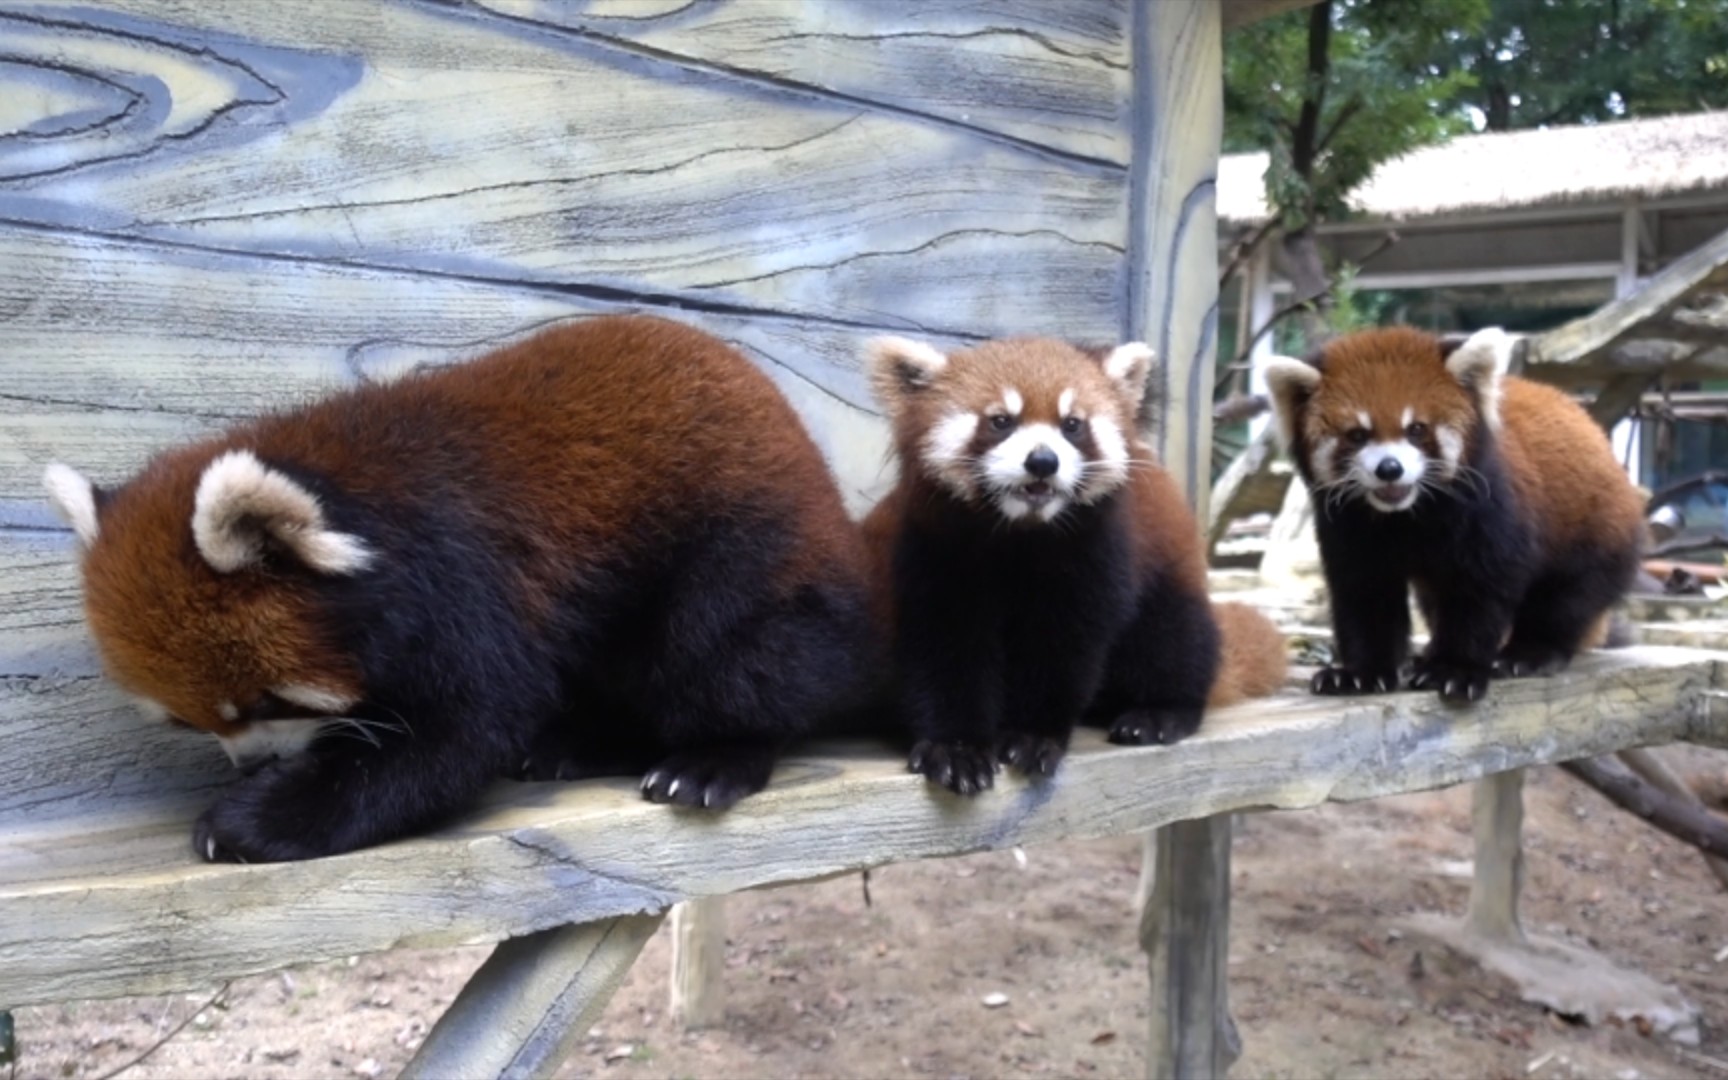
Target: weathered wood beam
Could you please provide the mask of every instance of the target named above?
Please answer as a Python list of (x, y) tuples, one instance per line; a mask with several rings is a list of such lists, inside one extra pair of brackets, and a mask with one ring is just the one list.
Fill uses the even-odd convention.
[(446, 1077), (548, 1077), (559, 1067), (609, 999), (663, 918), (657, 915), (623, 917), (543, 931), (503, 941), (475, 973), (436, 1024), (401, 1074), (402, 1080), (439, 1080)]
[(1637, 336), (1637, 328), (1648, 320), (1671, 313), (1698, 290), (1720, 287), (1728, 273), (1728, 231), (1724, 232), (1649, 278), (1636, 292), (1604, 305), (1595, 312), (1528, 339), (1524, 358), (1528, 370), (1550, 365), (1589, 365), (1619, 344)]
[(1659, 375), (1651, 372), (1637, 372), (1612, 376), (1599, 391), (1587, 410), (1598, 425), (1607, 431), (1611, 431), (1626, 416), (1629, 411), (1638, 405), (1647, 389), (1655, 382)]
[[(1006, 773), (995, 790), (969, 800), (933, 794), (886, 745), (862, 744), (802, 749), (783, 763), (769, 789), (718, 817), (673, 810), (641, 801), (633, 779), (497, 786), (485, 807), (440, 832), (342, 856), (288, 864), (208, 865), (195, 862), (187, 839), (197, 803), (137, 804), (129, 812), (41, 822), (24, 813), (8, 819), (0, 844), (0, 998), (10, 1006), (190, 989), (229, 977), (392, 948), (481, 944), (556, 926), (663, 911), (682, 900), (822, 877), (888, 863), (1076, 838), (1118, 835), (1249, 808), (1297, 808), (1446, 786), (1512, 768), (1679, 741), (1728, 746), (1728, 709), (1708, 707), (1708, 693), (1721, 685), (1721, 653), (1637, 646), (1588, 656), (1552, 678), (1499, 681), (1475, 709), (1448, 709), (1430, 693), (1403, 693), (1353, 700), (1316, 698), (1300, 693), (1214, 712), (1196, 737), (1171, 747), (1118, 748), (1090, 729), (1077, 733), (1071, 755), (1051, 783), (1032, 784)], [(107, 772), (83, 780), (100, 786)]]

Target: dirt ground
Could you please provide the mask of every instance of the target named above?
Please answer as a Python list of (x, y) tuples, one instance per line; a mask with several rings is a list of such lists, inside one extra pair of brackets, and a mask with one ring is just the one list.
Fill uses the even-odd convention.
[[(1460, 911), (1468, 893), (1469, 789), (1238, 818), (1230, 988), (1246, 1048), (1234, 1077), (1728, 1078), (1728, 900), (1693, 852), (1636, 822), (1555, 769), (1537, 770), (1527, 785), (1525, 927), (1584, 943), (1678, 988), (1703, 1010), (1702, 1045), (1683, 1047), (1628, 1027), (1584, 1028), (1519, 1001), (1502, 985), (1396, 926), (1400, 917), (1426, 910)], [(730, 901), (726, 1025), (684, 1035), (666, 1017), (669, 939), (663, 929), (560, 1076), (617, 1078), (1142, 1076), (1146, 1031), (1146, 978), (1131, 911), (1141, 849), (1135, 838), (1027, 849), (1023, 868), (1011, 852), (888, 867), (872, 873), (868, 907), (857, 877), (742, 896)], [(126, 1077), (365, 1077), (394, 1075), (485, 953), (479, 949), (387, 953), (241, 981)], [(25, 1009), (16, 1014), (22, 1078), (98, 1077), (131, 1059), (197, 1010), (209, 993)], [(1689, 765), (1720, 771), (1720, 761), (1692, 754)]]

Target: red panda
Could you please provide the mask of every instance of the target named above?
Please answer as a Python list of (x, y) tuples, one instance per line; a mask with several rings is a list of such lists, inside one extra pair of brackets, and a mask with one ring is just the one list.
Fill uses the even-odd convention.
[(246, 774), (197, 821), (194, 846), (205, 859), (292, 860), (349, 851), (432, 825), (471, 803), (491, 779), (518, 771), (573, 776), (646, 768), (641, 790), (653, 801), (720, 809), (765, 786), (781, 743), (851, 709), (873, 675), (866, 552), (818, 450), (770, 379), (723, 342), (683, 325), (648, 317), (607, 317), (547, 330), (471, 362), (353, 389), (157, 456), (123, 486), (99, 489), (65, 465), (50, 466), (45, 483), (80, 542), (86, 620), (111, 678), (156, 712), (217, 737)]
[(1036, 777), (1053, 775), (1077, 721), (1107, 727), (1111, 741), (1128, 744), (1173, 743), (1197, 730), (1204, 708), (1274, 691), (1285, 674), (1283, 637), (1263, 616), (1247, 608), (1210, 605), (1201, 537), (1180, 490), (1133, 435), (1152, 353), (1145, 344), (1126, 344), (1095, 357), (1056, 340), (999, 340), (949, 355), (919, 343), (890, 337), (872, 343), (872, 380), (889, 416), (901, 468), (897, 485), (864, 519), (879, 614), (891, 627), (899, 707), (914, 739), (910, 768), (962, 795), (990, 788), (998, 760)]
[(1327, 344), (1313, 364), (1280, 357), (1265, 369), (1281, 432), (1310, 491), (1335, 628), (1336, 662), (1313, 676), (1314, 693), (1345, 694), (1397, 689), (1409, 645), (1411, 587), (1432, 632), (1429, 647), (1413, 664), (1412, 687), (1435, 689), (1449, 701), (1473, 701), (1484, 695), (1490, 676), (1546, 673), (1566, 665), (1635, 577), (1644, 534), (1642, 499), (1617, 464), (1604, 434), (1583, 409), (1556, 389), (1506, 375), (1514, 340), (1498, 328), (1479, 331), (1449, 353), (1438, 338), (1412, 328), (1362, 331)]

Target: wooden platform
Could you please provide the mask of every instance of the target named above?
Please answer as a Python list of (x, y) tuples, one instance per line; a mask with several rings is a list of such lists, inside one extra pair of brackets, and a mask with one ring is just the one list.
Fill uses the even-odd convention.
[[(124, 815), (39, 817), (16, 805), (0, 822), (0, 1001), (18, 1005), (195, 988), (226, 977), (389, 948), (490, 942), (536, 930), (663, 910), (688, 898), (824, 877), (885, 863), (1070, 838), (1118, 834), (1236, 810), (1303, 807), (1448, 785), (1523, 766), (1678, 740), (1728, 744), (1728, 701), (1717, 702), (1726, 656), (1689, 650), (1643, 647), (1590, 657), (1559, 677), (1498, 683), (1476, 710), (1445, 709), (1431, 693), (1407, 693), (1355, 700), (1319, 699), (1300, 693), (1213, 714), (1198, 738), (1171, 748), (1116, 749), (1087, 732), (1054, 782), (1034, 786), (1006, 773), (996, 790), (970, 802), (934, 792), (887, 748), (856, 746), (792, 756), (766, 792), (718, 818), (646, 804), (630, 779), (572, 784), (501, 784), (484, 810), (440, 833), (346, 856), (289, 864), (220, 867), (194, 861), (187, 838), (195, 799), (138, 800)], [(100, 788), (107, 774), (102, 768), (58, 782)]]

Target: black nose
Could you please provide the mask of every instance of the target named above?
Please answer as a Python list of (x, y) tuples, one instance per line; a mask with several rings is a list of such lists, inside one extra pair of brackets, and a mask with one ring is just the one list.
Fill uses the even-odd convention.
[(1375, 469), (1375, 476), (1382, 481), (1389, 482), (1395, 481), (1402, 477), (1404, 470), (1403, 466), (1397, 459), (1389, 457), (1382, 460)]
[(1027, 472), (1040, 479), (1045, 479), (1056, 473), (1059, 467), (1059, 460), (1056, 454), (1046, 446), (1039, 446), (1030, 453), (1023, 464)]

